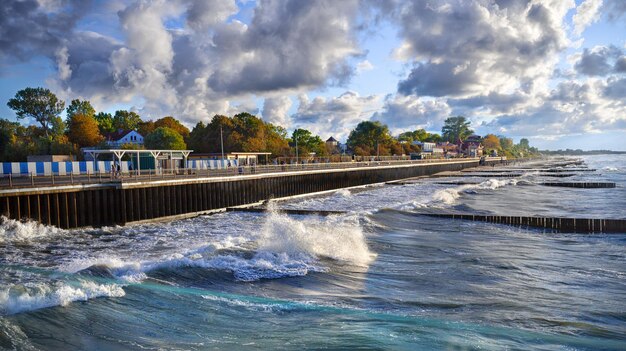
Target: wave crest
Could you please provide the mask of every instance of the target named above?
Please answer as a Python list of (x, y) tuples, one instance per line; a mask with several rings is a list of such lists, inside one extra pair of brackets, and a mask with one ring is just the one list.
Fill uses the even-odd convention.
[(24, 222), (6, 218), (3, 215), (0, 219), (0, 243), (11, 243), (16, 242), (25, 243), (29, 242), (57, 236), (65, 234), (67, 231), (56, 227), (43, 225), (34, 221), (24, 221)]
[(12, 314), (44, 308), (56, 306), (66, 306), (72, 302), (77, 301), (86, 301), (90, 299), (101, 297), (121, 297), (126, 295), (121, 286), (114, 284), (99, 284), (89, 281), (80, 281), (76, 284), (61, 283), (51, 284), (34, 284), (16, 285), (0, 290), (0, 314)]

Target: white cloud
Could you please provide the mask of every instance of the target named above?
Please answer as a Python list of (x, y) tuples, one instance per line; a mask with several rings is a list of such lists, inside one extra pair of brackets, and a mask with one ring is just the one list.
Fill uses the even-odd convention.
[(360, 72), (368, 71), (374, 69), (374, 65), (369, 61), (368, 60), (364, 60), (364, 61), (359, 62), (356, 67), (357, 68), (357, 72), (362, 73)]
[(603, 3), (603, 0), (585, 0), (576, 8), (576, 12), (572, 19), (574, 26), (574, 35), (580, 36), (587, 27), (591, 24), (596, 21), (600, 18), (600, 9)]

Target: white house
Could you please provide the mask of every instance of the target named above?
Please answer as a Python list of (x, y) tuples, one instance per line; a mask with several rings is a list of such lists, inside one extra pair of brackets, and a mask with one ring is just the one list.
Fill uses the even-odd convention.
[(118, 130), (117, 132), (109, 133), (105, 134), (105, 140), (109, 146), (115, 148), (119, 147), (124, 144), (134, 144), (143, 145), (144, 139), (142, 135), (135, 131)]

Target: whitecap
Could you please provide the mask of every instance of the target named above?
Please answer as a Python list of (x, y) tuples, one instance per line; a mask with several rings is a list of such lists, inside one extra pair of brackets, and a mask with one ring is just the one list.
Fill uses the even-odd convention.
[(13, 243), (15, 242), (26, 243), (62, 235), (67, 233), (67, 231), (56, 227), (43, 225), (33, 221), (19, 221), (7, 218), (3, 216), (0, 219), (0, 243)]
[(12, 314), (44, 308), (56, 306), (66, 306), (75, 301), (86, 301), (90, 299), (101, 297), (120, 297), (125, 296), (125, 292), (121, 286), (116, 284), (100, 284), (90, 281), (82, 281), (72, 284), (63, 282), (14, 285), (0, 290), (0, 314)]

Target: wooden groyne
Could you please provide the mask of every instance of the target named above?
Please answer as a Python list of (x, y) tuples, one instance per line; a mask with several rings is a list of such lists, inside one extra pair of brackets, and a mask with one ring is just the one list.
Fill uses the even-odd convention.
[(608, 182), (545, 182), (539, 184), (545, 186), (558, 187), (581, 188), (587, 189), (604, 188), (616, 188), (616, 183)]
[(297, 215), (317, 215), (321, 216), (338, 215), (346, 214), (346, 211), (315, 210), (297, 209), (271, 209), (260, 207), (230, 207), (225, 210), (228, 212), (237, 212), (260, 213), (271, 212), (284, 214)]
[(458, 171), (465, 168), (478, 166), (479, 159), (462, 160), (377, 166), (363, 168), (331, 169), (243, 175), (239, 176), (157, 180), (126, 181), (119, 183), (87, 184), (0, 189), (0, 215), (11, 219), (22, 220), (30, 219), (45, 224), (63, 228), (94, 227), (139, 223), (160, 219), (186, 218), (230, 207), (257, 203), (272, 198), (280, 198), (327, 191), (434, 174), (440, 172)]
[(437, 213), (421, 212), (415, 214), (424, 216), (486, 222), (521, 227), (546, 229), (560, 232), (581, 233), (626, 233), (626, 219), (602, 219), (580, 218), (542, 217), (514, 216), (489, 215), (457, 213)]

